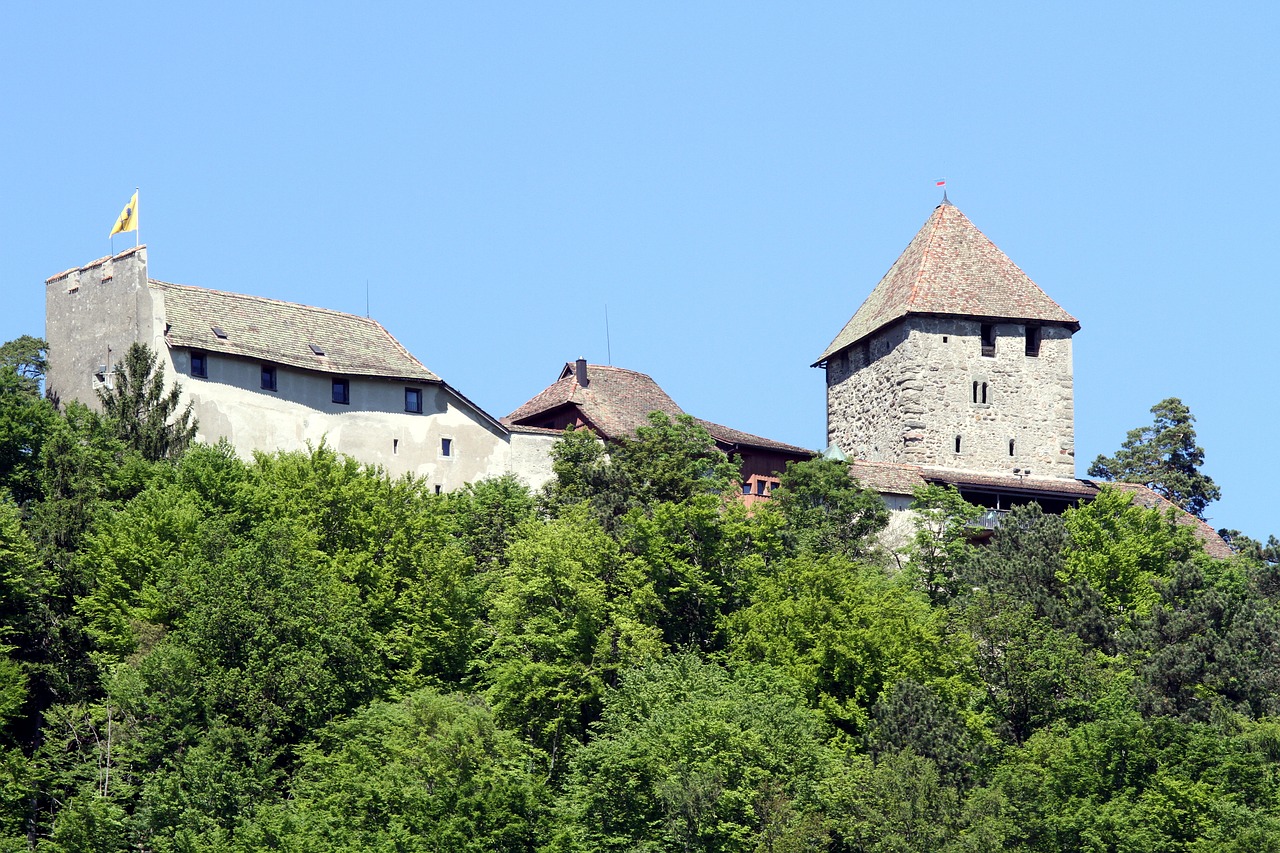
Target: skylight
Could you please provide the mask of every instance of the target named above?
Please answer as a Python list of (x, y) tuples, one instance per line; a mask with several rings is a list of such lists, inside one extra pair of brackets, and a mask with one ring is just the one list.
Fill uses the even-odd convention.
[(319, 346), (313, 343), (308, 345), (313, 354), (317, 356), (324, 356), (325, 354), (324, 350)]
[(225, 339), (228, 337), (227, 332), (218, 326), (214, 325), (215, 326), (211, 326), (211, 330), (216, 337), (220, 339)]

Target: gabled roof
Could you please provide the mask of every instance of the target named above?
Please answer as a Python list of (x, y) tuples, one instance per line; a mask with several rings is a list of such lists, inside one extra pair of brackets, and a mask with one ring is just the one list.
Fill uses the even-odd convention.
[(851, 319), (815, 363), (815, 367), (838, 352), (878, 330), (909, 315), (955, 316), (1062, 324), (1077, 332), (1080, 324), (1046, 294), (957, 208), (945, 201), (933, 213)]
[[(532, 422), (567, 406), (575, 407), (584, 420), (606, 439), (633, 435), (638, 427), (647, 425), (649, 412), (660, 411), (673, 418), (686, 413), (652, 378), (643, 373), (605, 365), (586, 365), (586, 385), (581, 385), (572, 362), (566, 365), (557, 381), (503, 419), (508, 425)], [(813, 451), (743, 432), (704, 420), (695, 418), (719, 443), (741, 445), (809, 456)]]
[(568, 404), (574, 405), (605, 439), (632, 435), (636, 428), (647, 424), (647, 415), (653, 411), (661, 411), (672, 417), (685, 413), (649, 376), (634, 371), (603, 365), (587, 365), (587, 386), (581, 385), (574, 374), (571, 362), (561, 378), (507, 416), (504, 421), (518, 423), (543, 415)]
[(168, 341), (171, 346), (187, 347), (330, 373), (437, 382), (440, 378), (418, 361), (377, 321), (326, 309), (240, 294), (151, 280), (148, 285), (163, 297)]

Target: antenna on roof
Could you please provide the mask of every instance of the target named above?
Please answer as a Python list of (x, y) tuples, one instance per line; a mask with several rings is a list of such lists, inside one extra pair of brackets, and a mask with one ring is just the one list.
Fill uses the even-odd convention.
[(611, 348), (611, 343), (609, 329), (609, 324), (607, 302), (604, 307), (606, 334), (607, 356), (607, 363), (612, 367)]
[(369, 282), (366, 278), (366, 318), (370, 318), (369, 295)]

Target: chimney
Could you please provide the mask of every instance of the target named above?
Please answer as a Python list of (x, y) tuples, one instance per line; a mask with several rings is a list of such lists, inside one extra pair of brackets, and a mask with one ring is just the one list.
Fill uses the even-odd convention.
[(575, 367), (576, 378), (579, 386), (584, 388), (588, 386), (589, 382), (587, 372), (587, 363), (584, 357), (576, 360)]

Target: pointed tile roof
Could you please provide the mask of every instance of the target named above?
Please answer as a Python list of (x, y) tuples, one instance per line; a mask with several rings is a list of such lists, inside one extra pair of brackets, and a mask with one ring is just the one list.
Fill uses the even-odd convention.
[(827, 347), (814, 366), (887, 325), (909, 315), (939, 315), (1061, 324), (1077, 331), (1080, 324), (1046, 294), (957, 208), (945, 201), (937, 208), (837, 337)]

